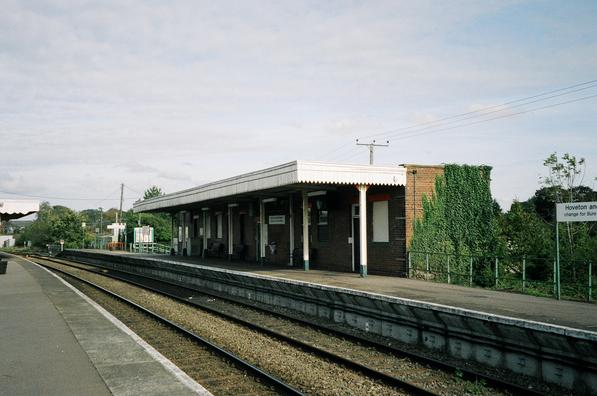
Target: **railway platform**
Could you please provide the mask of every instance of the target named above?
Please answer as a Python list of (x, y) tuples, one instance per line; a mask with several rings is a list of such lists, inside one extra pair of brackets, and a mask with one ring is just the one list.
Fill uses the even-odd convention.
[(210, 394), (206, 390), (189, 378), (161, 355), (145, 344), (120, 322), (84, 296), (47, 271), (25, 259), (9, 256), (8, 272), (0, 277), (0, 395), (127, 395), (134, 394), (173, 395)]
[(394, 341), (434, 354), (439, 353), (445, 358), (478, 364), (488, 369), (505, 370), (585, 393), (597, 395), (597, 305), (571, 301), (563, 301), (526, 295), (374, 275), (362, 278), (357, 274), (313, 270), (307, 271), (290, 267), (261, 266), (256, 263), (240, 263), (192, 257), (145, 255), (131, 253), (82, 250), (70, 250), (63, 253), (65, 257), (104, 268), (164, 281), (241, 303), (267, 309), (349, 334), (356, 333), (369, 340), (380, 336), (384, 345), (393, 345)]
[[(230, 262), (224, 259), (205, 259), (194, 257), (132, 254), (136, 256), (174, 261), (178, 262), (264, 275), (272, 277), (349, 289), (435, 304), (481, 312), (491, 315), (497, 315), (590, 331), (597, 331), (597, 304), (576, 301), (560, 300), (523, 294), (446, 284), (398, 277), (369, 275), (365, 278), (360, 277), (358, 273), (352, 273), (316, 270), (305, 271), (301, 268), (280, 266), (261, 266), (257, 263), (237, 262)], [(98, 251), (104, 254), (127, 255), (132, 253)]]

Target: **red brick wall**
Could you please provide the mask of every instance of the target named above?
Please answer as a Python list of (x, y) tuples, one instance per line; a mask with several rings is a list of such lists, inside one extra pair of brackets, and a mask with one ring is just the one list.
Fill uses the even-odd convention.
[(422, 205), (423, 194), (430, 198), (435, 189), (435, 185), (436, 177), (444, 174), (444, 169), (443, 165), (439, 165), (433, 166), (406, 164), (407, 172), (407, 179), (405, 195), (406, 229), (406, 247), (408, 248), (412, 237), (414, 220), (421, 218), (423, 212)]

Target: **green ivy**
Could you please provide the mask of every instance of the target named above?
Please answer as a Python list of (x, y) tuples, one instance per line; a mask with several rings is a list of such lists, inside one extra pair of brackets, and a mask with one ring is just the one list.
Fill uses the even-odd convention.
[[(492, 278), (491, 265), (491, 256), (498, 254), (499, 246), (498, 237), (499, 233), (498, 224), (493, 212), (494, 207), (490, 189), (490, 179), (491, 167), (449, 164), (445, 166), (443, 175), (436, 177), (435, 190), (431, 197), (423, 196), (423, 217), (415, 222), (413, 236), (410, 247), (411, 252), (448, 253), (457, 256), (463, 256), (472, 255), (479, 256), (474, 265), (475, 283), (482, 285), (490, 283)], [(455, 267), (468, 265), (463, 259), (460, 265), (457, 261), (453, 263)]]

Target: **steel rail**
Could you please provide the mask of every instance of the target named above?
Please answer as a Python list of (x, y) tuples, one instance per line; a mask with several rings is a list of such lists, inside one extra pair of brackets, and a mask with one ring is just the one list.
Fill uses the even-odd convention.
[[(514, 383), (464, 367), (449, 363), (410, 351), (401, 349), (393, 345), (391, 346), (354, 334), (343, 333), (321, 324), (309, 320), (305, 318), (298, 318), (248, 304), (244, 304), (254, 309), (289, 320), (325, 330), (349, 340), (366, 344), (373, 347), (387, 349), (392, 352), (439, 369), (462, 372), (462, 378), (473, 381), (478, 380), (484, 380), (487, 384), (511, 391), (517, 394), (524, 394), (542, 396), (543, 392)], [(71, 259), (65, 260), (57, 260), (53, 258), (39, 257), (47, 260), (66, 265), (63, 261), (68, 261), (124, 274), (134, 277), (147, 279), (153, 282), (166, 284), (179, 288), (185, 289), (193, 293), (207, 295), (229, 301), (233, 303), (243, 305), (237, 301), (209, 291), (200, 291), (165, 280), (158, 280), (147, 276), (109, 268), (105, 268), (81, 261)], [(150, 289), (150, 287), (113, 274), (108, 274), (104, 272), (75, 267), (81, 269), (115, 278)], [(189, 304), (201, 307), (214, 313), (225, 317), (230, 315), (208, 307), (173, 295), (169, 297), (180, 299)], [(260, 326), (248, 322), (247, 326)], [(154, 290), (159, 293), (164, 293), (158, 289)], [(238, 320), (233, 317), (229, 316), (231, 320)], [(238, 318), (241, 322), (245, 320)], [(389, 374), (380, 373), (387, 376)]]
[[(75, 275), (42, 263), (36, 262), (36, 264), (40, 265), (50, 270), (55, 271), (78, 280), (79, 281), (99, 290), (125, 303), (146, 314), (152, 318), (165, 324), (189, 338), (206, 346), (222, 356), (252, 373), (256, 376), (266, 380), (284, 394), (305, 396), (302, 392), (274, 376), (270, 374), (230, 352), (218, 346), (210, 341), (156, 313), (120, 295), (92, 282)], [(53, 261), (46, 258), (39, 257), (38, 259)], [(58, 264), (67, 265), (67, 264), (57, 262)], [(82, 269), (81, 268), (72, 266), (74, 268)]]
[[(438, 396), (438, 394), (401, 379), (388, 374), (355, 361), (297, 339), (264, 326), (251, 322), (229, 313), (221, 311), (194, 301), (190, 301), (182, 297), (154, 287), (128, 279), (99, 271), (95, 271), (73, 266), (75, 268), (110, 277), (164, 295), (191, 306), (200, 308), (214, 314), (252, 329), (262, 332), (321, 357), (328, 359), (334, 362), (339, 363), (349, 368), (362, 373), (374, 379), (380, 380), (389, 385), (403, 389), (415, 395), (434, 396)], [(59, 264), (68, 265), (55, 260), (48, 260)], [(196, 294), (199, 292), (190, 289), (184, 288)]]

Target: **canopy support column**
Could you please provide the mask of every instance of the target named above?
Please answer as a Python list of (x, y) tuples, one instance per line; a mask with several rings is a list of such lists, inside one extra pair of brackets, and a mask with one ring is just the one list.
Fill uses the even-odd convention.
[(360, 247), (360, 277), (367, 277), (367, 209), (367, 192), (368, 186), (363, 184), (358, 185), (359, 195), (359, 213)]
[(309, 219), (308, 202), (308, 198), (307, 191), (302, 191), (302, 203), (303, 225), (303, 250), (304, 270), (307, 271), (309, 270)]
[(228, 207), (228, 211), (227, 215), (228, 219), (228, 228), (227, 226), (228, 234), (228, 239), (227, 237), (228, 245), (228, 260), (230, 261), (232, 260), (233, 252), (233, 228), (232, 213), (232, 209), (234, 205), (235, 204), (229, 204)]
[(265, 206), (262, 198), (259, 201), (260, 208), (259, 217), (259, 240), (260, 264), (264, 265), (266, 253), (265, 248), (266, 250), (265, 237)]
[(293, 201), (293, 195), (292, 192), (289, 196), (289, 266), (294, 266), (294, 259), (293, 255), (294, 249), (294, 224)]

